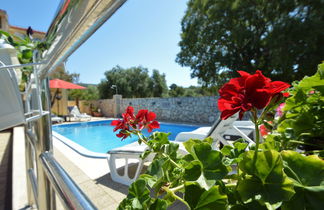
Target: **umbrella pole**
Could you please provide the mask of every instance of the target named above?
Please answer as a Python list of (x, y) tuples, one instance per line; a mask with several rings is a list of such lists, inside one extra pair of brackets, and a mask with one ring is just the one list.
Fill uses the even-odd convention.
[[(61, 101), (57, 98), (56, 97), (57, 103), (57, 113), (58, 111), (57, 115), (60, 116), (59, 109), (59, 101)], [(57, 94), (59, 91), (58, 90), (60, 89), (57, 89)]]
[(51, 108), (54, 104), (56, 99), (56, 97), (58, 93), (58, 87), (54, 94), (53, 98), (51, 100)]

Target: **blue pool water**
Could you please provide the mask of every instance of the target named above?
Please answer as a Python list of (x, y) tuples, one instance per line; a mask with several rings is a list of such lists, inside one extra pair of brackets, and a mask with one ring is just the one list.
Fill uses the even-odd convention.
[[(112, 132), (114, 127), (110, 125), (111, 121), (107, 120), (108, 121), (86, 122), (79, 123), (60, 125), (54, 125), (52, 130), (62, 135), (80, 145), (91, 151), (101, 153), (105, 153), (112, 149), (126, 145), (137, 141), (136, 135), (121, 141), (122, 140), (116, 136), (116, 132)], [(185, 132), (192, 131), (198, 128), (197, 126), (185, 125), (171, 124), (161, 123), (160, 128), (153, 131), (170, 132), (171, 134), (169, 137), (170, 140), (174, 140), (176, 136), (179, 132)], [(145, 130), (144, 134), (147, 136), (150, 134)]]

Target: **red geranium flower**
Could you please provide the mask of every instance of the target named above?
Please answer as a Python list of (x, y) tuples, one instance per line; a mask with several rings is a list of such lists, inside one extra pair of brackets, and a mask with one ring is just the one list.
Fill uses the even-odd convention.
[(239, 118), (242, 119), (244, 112), (251, 110), (254, 107), (258, 109), (262, 109), (268, 105), (274, 95), (278, 94), (282, 91), (288, 88), (290, 85), (286, 83), (279, 81), (275, 81), (273, 82), (268, 78), (263, 75), (261, 71), (257, 70), (255, 74), (252, 75), (246, 72), (242, 71), (238, 71), (241, 77), (231, 79), (228, 83), (227, 83), (219, 90), (220, 98), (218, 101), (218, 107), (221, 112), (221, 119), (225, 120), (226, 119), (239, 111)]
[(130, 106), (128, 106), (125, 113), (122, 114), (123, 119), (121, 120), (113, 120), (110, 124), (116, 127), (112, 130), (115, 132), (118, 130), (120, 130), (118, 134), (115, 135), (120, 138), (124, 139), (131, 135), (132, 131), (141, 130), (146, 127), (150, 133), (153, 129), (160, 127), (159, 122), (155, 121), (156, 115), (154, 112), (150, 112), (147, 110), (139, 110), (138, 114), (135, 117), (134, 112), (134, 108)]
[(139, 110), (138, 114), (136, 116), (135, 121), (138, 125), (139, 130), (140, 129), (143, 129), (144, 127), (148, 129), (148, 132), (151, 132), (153, 129), (158, 128), (160, 127), (158, 122), (156, 120), (155, 122), (156, 114), (154, 112), (150, 112), (147, 110)]

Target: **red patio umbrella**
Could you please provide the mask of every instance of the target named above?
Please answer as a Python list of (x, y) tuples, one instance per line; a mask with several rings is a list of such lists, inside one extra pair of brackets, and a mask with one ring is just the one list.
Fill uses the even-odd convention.
[(54, 88), (71, 89), (86, 89), (86, 87), (81, 86), (68, 82), (58, 79), (54, 79), (49, 81), (49, 86), (50, 88)]
[(51, 102), (51, 106), (53, 106), (54, 103), (56, 98), (57, 98), (59, 91), (58, 89), (86, 89), (86, 87), (81, 86), (62, 80), (58, 79), (54, 79), (49, 81), (49, 87), (52, 88), (57, 88), (57, 89), (54, 96), (53, 97)]

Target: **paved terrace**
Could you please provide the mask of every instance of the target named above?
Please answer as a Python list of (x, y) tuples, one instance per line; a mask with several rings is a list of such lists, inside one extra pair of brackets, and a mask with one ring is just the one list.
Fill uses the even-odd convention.
[[(109, 171), (108, 163), (106, 159), (92, 158), (86, 157), (81, 155), (58, 140), (54, 140), (53, 142), (54, 146), (54, 156), (71, 177), (88, 197), (100, 210), (109, 210), (116, 209), (121, 201), (127, 196), (128, 192), (128, 186), (114, 182), (111, 178)], [(168, 209), (177, 209), (175, 210), (187, 209), (182, 203), (177, 203)], [(91, 120), (98, 120), (104, 118), (94, 118)], [(58, 204), (58, 209), (60, 209), (60, 204)]]
[(12, 152), (11, 148), (12, 142), (12, 131), (10, 130), (0, 131), (0, 210), (5, 209), (10, 209), (11, 205), (10, 201), (11, 199), (11, 186), (10, 188), (11, 180), (11, 156)]

